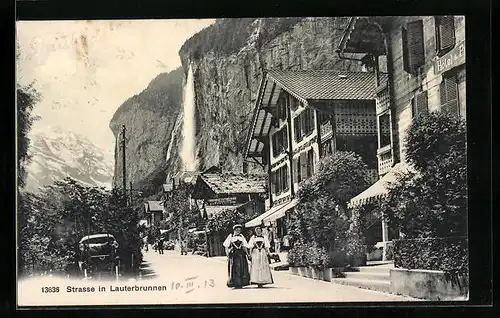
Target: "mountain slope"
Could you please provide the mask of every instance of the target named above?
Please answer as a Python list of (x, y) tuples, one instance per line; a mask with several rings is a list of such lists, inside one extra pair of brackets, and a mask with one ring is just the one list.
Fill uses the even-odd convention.
[(27, 175), (26, 190), (33, 192), (38, 192), (40, 187), (52, 184), (55, 180), (60, 180), (68, 176), (73, 178), (86, 185), (93, 186), (100, 186), (110, 188), (113, 174), (113, 162), (112, 153), (106, 152), (95, 145), (85, 137), (69, 131), (64, 131), (59, 128), (50, 127), (42, 130), (34, 131), (31, 135), (30, 153), (32, 156), (31, 162), (27, 168), (28, 177)]

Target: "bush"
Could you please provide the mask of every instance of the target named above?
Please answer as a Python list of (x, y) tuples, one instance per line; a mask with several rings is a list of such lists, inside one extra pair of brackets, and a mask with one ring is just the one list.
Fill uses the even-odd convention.
[(319, 247), (315, 243), (310, 243), (298, 242), (288, 253), (288, 262), (290, 266), (295, 267), (312, 267), (320, 269), (330, 267), (330, 257), (326, 249)]
[(463, 274), (468, 275), (468, 241), (467, 237), (449, 237), (447, 238), (406, 239), (400, 240), (395, 240), (393, 249), (394, 257), (394, 264), (396, 268), (415, 269), (440, 270), (449, 273)]
[(440, 113), (432, 113), (427, 116), (421, 117), (411, 125), (405, 140), (407, 161), (416, 169), (415, 173), (411, 172), (400, 175), (398, 180), (388, 187), (390, 192), (380, 203), (378, 212), (384, 212), (389, 222), (400, 228), (407, 238), (417, 238), (459, 236), (467, 235), (467, 195), (466, 131), (465, 124), (461, 119)]

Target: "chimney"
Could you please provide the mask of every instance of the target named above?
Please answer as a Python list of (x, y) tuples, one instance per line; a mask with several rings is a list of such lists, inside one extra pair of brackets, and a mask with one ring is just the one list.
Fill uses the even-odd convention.
[(248, 174), (248, 162), (244, 161), (243, 162), (243, 172), (244, 174)]

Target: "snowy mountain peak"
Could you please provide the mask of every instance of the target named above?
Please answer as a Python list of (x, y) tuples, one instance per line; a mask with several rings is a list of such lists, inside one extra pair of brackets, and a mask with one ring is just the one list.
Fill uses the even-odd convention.
[(41, 129), (33, 130), (30, 137), (30, 152), (32, 156), (31, 162), (27, 168), (27, 178), (26, 187), (28, 191), (37, 192), (41, 186), (45, 186), (69, 176), (89, 186), (101, 186), (109, 188), (111, 187), (114, 165), (112, 152), (104, 150), (95, 145), (86, 137), (70, 131), (65, 131), (59, 127), (50, 126)]

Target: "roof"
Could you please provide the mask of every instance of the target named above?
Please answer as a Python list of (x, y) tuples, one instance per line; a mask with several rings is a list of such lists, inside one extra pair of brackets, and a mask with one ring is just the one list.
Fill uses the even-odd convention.
[[(265, 147), (264, 139), (269, 133), (271, 129), (273, 115), (269, 108), (275, 107), (279, 94), (280, 88), (286, 91), (307, 106), (311, 101), (330, 100), (337, 100), (341, 101), (352, 100), (375, 100), (376, 94), (375, 74), (372, 72), (358, 72), (331, 70), (313, 70), (293, 71), (271, 70), (266, 75), (261, 83), (252, 122), (252, 126), (247, 137), (247, 148), (245, 156), (259, 157), (263, 155), (263, 151)], [(382, 82), (387, 81), (387, 74), (381, 73), (380, 78)]]
[(173, 184), (163, 184), (163, 191), (165, 192), (169, 192), (173, 190)]
[(163, 207), (161, 201), (147, 201), (148, 212), (149, 211), (163, 211)]
[(197, 176), (201, 173), (194, 171), (182, 171), (175, 174), (174, 179), (177, 181), (175, 182), (179, 182), (181, 181), (186, 183), (190, 183), (194, 184), (196, 181)]
[(298, 202), (297, 198), (292, 200), (272, 207), (268, 210), (260, 215), (249, 221), (245, 225), (245, 227), (255, 227), (260, 225), (263, 223), (268, 223), (284, 216), (287, 211), (294, 207)]
[(88, 235), (83, 237), (80, 241), (81, 242), (85, 241), (86, 240), (97, 238), (108, 237), (115, 239), (115, 237), (113, 235), (109, 234), (94, 234), (92, 235)]
[(236, 194), (243, 193), (247, 194), (256, 193), (266, 193), (266, 183), (265, 176), (227, 173), (221, 174), (204, 174), (199, 177), (217, 194)]
[(391, 21), (393, 17), (380, 17), (372, 16), (370, 17), (351, 17), (345, 29), (337, 50), (340, 54), (347, 53), (370, 53), (378, 55), (386, 55), (386, 50), (383, 35), (380, 28)]
[(289, 71), (273, 70), (268, 72), (268, 76), (274, 80), (280, 86), (291, 94), (304, 100), (375, 100), (375, 74), (372, 72), (353, 72), (325, 70)]
[(388, 187), (399, 180), (401, 176), (409, 172), (416, 172), (409, 164), (405, 163), (397, 163), (391, 170), (382, 177), (376, 182), (365, 190), (353, 198), (348, 202), (348, 206), (352, 208), (357, 206), (361, 206), (367, 203), (372, 202), (388, 194)]

